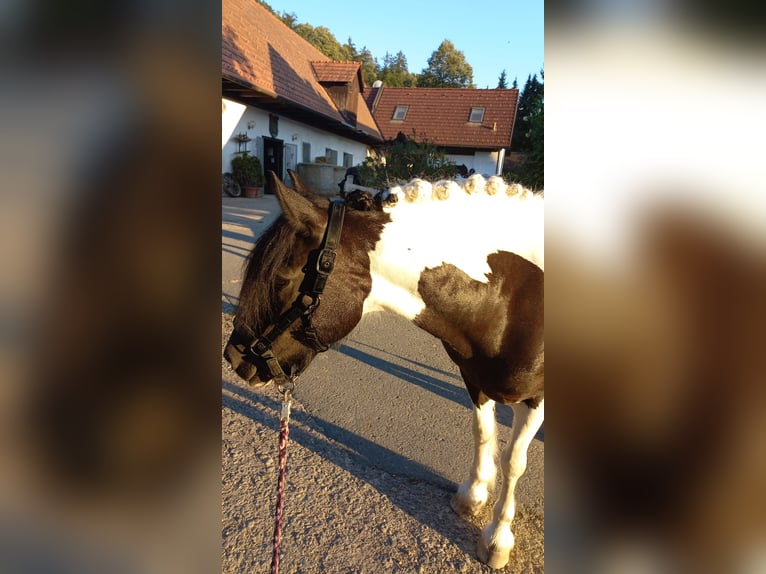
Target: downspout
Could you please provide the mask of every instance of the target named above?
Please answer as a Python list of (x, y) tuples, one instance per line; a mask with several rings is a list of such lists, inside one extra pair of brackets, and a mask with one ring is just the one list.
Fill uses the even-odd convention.
[(505, 152), (506, 152), (505, 148), (500, 148), (498, 152), (498, 158), (496, 166), (496, 171), (495, 175), (502, 175), (502, 170), (504, 162), (505, 156)]

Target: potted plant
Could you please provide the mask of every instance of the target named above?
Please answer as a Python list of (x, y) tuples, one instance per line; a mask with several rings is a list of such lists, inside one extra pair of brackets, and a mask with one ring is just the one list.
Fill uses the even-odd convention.
[(246, 150), (232, 160), (232, 177), (239, 183), (243, 190), (245, 197), (260, 197), (264, 182), (264, 178), (262, 166), (260, 160), (255, 156), (249, 154)]

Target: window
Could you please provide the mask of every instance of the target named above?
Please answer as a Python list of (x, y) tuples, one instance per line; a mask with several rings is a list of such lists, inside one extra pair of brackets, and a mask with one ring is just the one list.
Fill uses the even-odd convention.
[(302, 161), (305, 163), (311, 163), (311, 144), (307, 142), (303, 142), (302, 147)]
[(353, 166), (353, 155), (348, 153), (343, 152), (343, 167), (344, 167), (348, 168)]
[(484, 107), (472, 107), (470, 112), (469, 121), (471, 123), (481, 123), (483, 120), (485, 109)]
[(326, 148), (325, 152), (325, 156), (327, 159), (329, 164), (334, 165), (338, 165), (338, 154), (337, 150), (334, 150), (330, 148)]
[(404, 120), (406, 117), (408, 109), (408, 105), (397, 105), (394, 112), (392, 119), (395, 120)]

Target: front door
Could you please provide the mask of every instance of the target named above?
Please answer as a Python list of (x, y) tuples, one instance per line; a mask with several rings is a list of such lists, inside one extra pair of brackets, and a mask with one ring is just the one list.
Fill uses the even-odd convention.
[(271, 179), (268, 175), (268, 171), (273, 171), (282, 181), (284, 178), (284, 164), (283, 160), (284, 150), (284, 142), (280, 139), (263, 137), (263, 160), (264, 172), (267, 176), (266, 179), (265, 192), (268, 194), (274, 194), (275, 192)]

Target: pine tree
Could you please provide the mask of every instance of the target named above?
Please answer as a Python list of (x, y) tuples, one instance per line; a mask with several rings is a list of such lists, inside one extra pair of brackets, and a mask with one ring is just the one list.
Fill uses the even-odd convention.
[[(526, 153), (525, 163), (509, 175), (510, 179), (517, 181), (533, 189), (544, 189), (544, 86), (535, 76), (529, 76), (519, 100), (516, 122), (511, 147), (513, 151)], [(544, 71), (541, 69), (540, 76), (544, 78)]]
[(289, 27), (289, 28), (294, 29), (297, 24), (297, 15), (294, 13), (289, 13), (285, 11), (278, 15), (281, 21)]
[(511, 150), (521, 152), (528, 152), (530, 148), (529, 134), (530, 128), (530, 122), (535, 113), (539, 112), (542, 108), (543, 96), (543, 86), (537, 78), (537, 74), (529, 75), (523, 90), (520, 95), (517, 110), (513, 136), (511, 144)]
[(500, 89), (507, 89), (507, 78), (505, 69), (503, 69), (498, 79), (498, 83), (497, 88)]
[(392, 87), (411, 87), (415, 85), (416, 81), (416, 76), (408, 71), (408, 66), (406, 57), (403, 52), (399, 51), (395, 56), (387, 52), (383, 58), (383, 62), (378, 75), (378, 79), (382, 80), (385, 85)]
[(366, 46), (362, 48), (358, 58), (354, 60), (361, 62), (364, 81), (366, 86), (372, 86), (375, 80), (379, 79), (379, 71), (377, 63), (370, 50)]

